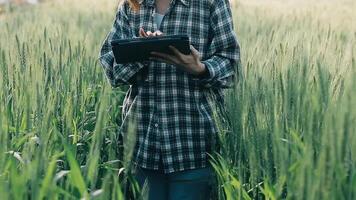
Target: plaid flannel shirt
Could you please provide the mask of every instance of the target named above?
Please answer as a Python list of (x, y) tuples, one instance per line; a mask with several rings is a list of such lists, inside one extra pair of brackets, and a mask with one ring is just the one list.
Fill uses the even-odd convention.
[[(129, 85), (122, 107), (122, 123), (120, 127), (120, 133), (124, 134), (128, 132), (128, 122), (132, 120), (135, 122), (136, 144), (134, 149), (133, 158), (134, 163), (144, 168), (153, 169), (158, 169), (160, 158), (163, 163), (164, 172), (168, 173), (190, 169), (206, 167), (208, 162), (208, 153), (213, 152), (218, 130), (213, 117), (212, 104), (211, 96), (218, 100), (223, 101), (223, 89), (233, 87), (240, 55), (240, 47), (234, 30), (230, 5), (228, 0), (172, 0), (159, 28), (154, 21), (153, 16), (156, 11), (154, 0), (139, 0), (141, 6), (138, 12), (132, 10), (126, 0), (119, 5), (113, 25), (104, 42), (100, 52), (99, 58), (109, 83), (114, 87)], [(157, 61), (134, 62), (126, 64), (116, 64), (110, 44), (113, 39), (139, 37), (139, 30), (142, 26), (146, 32), (160, 30), (166, 35), (177, 34), (188, 34), (191, 44), (200, 52), (201, 62), (205, 64), (207, 71), (204, 76), (195, 76), (184, 71), (173, 65)]]

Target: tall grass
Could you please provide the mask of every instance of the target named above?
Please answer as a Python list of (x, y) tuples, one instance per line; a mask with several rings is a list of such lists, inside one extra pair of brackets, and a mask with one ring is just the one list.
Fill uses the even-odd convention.
[(0, 164), (0, 199), (59, 199), (76, 199), (83, 197), (97, 196), (96, 199), (122, 199), (118, 174), (121, 165), (117, 152), (116, 131), (121, 109), (120, 107), (124, 94), (121, 90), (110, 90), (96, 59), (99, 46), (111, 20), (111, 16), (102, 10), (94, 12), (84, 9), (80, 9), (66, 1), (65, 5), (53, 4), (47, 4), (36, 7), (21, 7), (6, 16), (0, 25), (0, 67), (0, 109), (1, 113), (0, 124), (1, 139)]
[[(314, 7), (302, 10), (283, 11), (275, 10), (267, 15), (262, 8), (252, 8), (242, 4), (236, 17), (240, 19), (238, 25), (243, 51), (243, 73), (239, 83), (227, 96), (227, 109), (231, 126), (220, 125), (222, 146), (222, 155), (214, 161), (224, 196), (228, 197), (234, 194), (236, 199), (279, 199), (283, 198), (294, 199), (356, 199), (356, 153), (355, 149), (356, 95), (356, 57), (355, 52), (356, 30), (354, 25), (342, 23), (345, 16), (339, 13), (338, 7), (345, 8), (342, 4), (333, 3), (334, 11), (340, 15), (329, 17), (333, 19), (329, 22), (316, 14), (322, 12)], [(313, 14), (308, 9), (314, 9)]]
[[(242, 51), (242, 66), (238, 84), (226, 93), (227, 119), (215, 116), (219, 123), (221, 146), (220, 155), (214, 155), (213, 164), (217, 174), (219, 199), (356, 199), (356, 108), (356, 74), (355, 53), (356, 27), (351, 23), (356, 17), (352, 11), (356, 4), (345, 0), (319, 6), (315, 4), (285, 5), (279, 3), (277, 7), (270, 4), (252, 4), (250, 0), (234, 4), (234, 17)], [(116, 132), (121, 122), (121, 104), (127, 88), (111, 89), (96, 59), (100, 45), (112, 23), (115, 1), (76, 1), (49, 2), (35, 7), (15, 7), (0, 17), (0, 193), (0, 199), (123, 199), (126, 186), (130, 181), (121, 171), (127, 172), (129, 148), (121, 155)], [(332, 9), (334, 16), (326, 15)], [(139, 192), (139, 188), (132, 187), (134, 191)]]

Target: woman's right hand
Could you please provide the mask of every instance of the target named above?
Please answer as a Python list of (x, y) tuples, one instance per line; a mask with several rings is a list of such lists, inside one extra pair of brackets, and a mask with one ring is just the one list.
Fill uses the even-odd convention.
[(139, 31), (140, 38), (141, 37), (152, 37), (162, 35), (164, 34), (162, 32), (158, 30), (152, 33), (151, 31), (144, 32), (146, 31), (141, 27)]

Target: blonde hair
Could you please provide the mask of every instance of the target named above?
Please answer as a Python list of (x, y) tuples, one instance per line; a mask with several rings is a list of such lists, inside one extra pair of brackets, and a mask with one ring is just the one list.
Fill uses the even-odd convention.
[(127, 0), (129, 4), (129, 5), (134, 11), (138, 11), (140, 9), (140, 5), (138, 1), (139, 0)]

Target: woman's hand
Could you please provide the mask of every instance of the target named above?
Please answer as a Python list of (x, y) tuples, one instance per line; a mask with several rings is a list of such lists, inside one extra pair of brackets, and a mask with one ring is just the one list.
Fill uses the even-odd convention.
[(164, 54), (166, 53), (155, 52), (151, 52), (151, 55), (154, 55), (154, 57), (150, 57), (150, 59), (161, 61), (166, 63), (175, 65), (179, 67), (183, 70), (189, 73), (197, 76), (198, 75), (202, 74), (207, 70), (204, 64), (200, 61), (201, 59), (199, 55), (199, 52), (191, 45), (190, 44), (191, 54), (187, 55), (183, 54), (179, 50), (172, 46), (168, 46), (174, 53), (174, 55)]
[(141, 27), (139, 31), (140, 38), (141, 37), (150, 37), (162, 35), (164, 34), (162, 32), (158, 30), (152, 33), (153, 32), (149, 31), (145, 32), (143, 28)]

